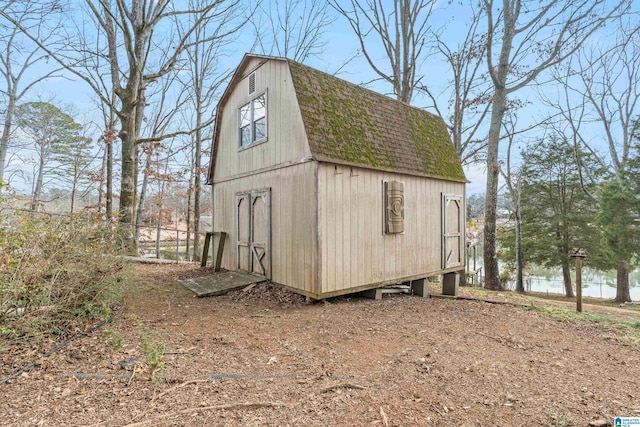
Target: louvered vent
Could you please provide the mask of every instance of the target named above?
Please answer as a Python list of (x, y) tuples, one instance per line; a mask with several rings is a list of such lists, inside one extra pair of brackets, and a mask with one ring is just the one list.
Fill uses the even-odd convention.
[(384, 183), (385, 201), (385, 232), (388, 234), (404, 233), (404, 183), (397, 181), (388, 181)]
[(249, 95), (253, 94), (255, 91), (255, 73), (253, 73), (249, 75)]

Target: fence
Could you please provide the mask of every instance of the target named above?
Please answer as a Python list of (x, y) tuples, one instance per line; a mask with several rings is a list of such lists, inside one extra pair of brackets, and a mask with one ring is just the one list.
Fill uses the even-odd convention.
[[(176, 261), (200, 261), (206, 235), (206, 231), (199, 232), (197, 236), (199, 240), (199, 254), (193, 254), (195, 233), (177, 227), (172, 228), (158, 225), (154, 226), (139, 226), (112, 222), (113, 226), (126, 229), (127, 233), (134, 236), (139, 257), (147, 258), (166, 259)], [(49, 220), (56, 218), (72, 220), (76, 215), (85, 215), (85, 213), (73, 214), (58, 214), (6, 207), (1, 207), (0, 214), (5, 211), (26, 215), (32, 218), (44, 218)], [(105, 223), (106, 219), (96, 217), (95, 222)], [(209, 251), (208, 261), (213, 261), (213, 251)]]
[[(177, 229), (158, 226), (154, 227), (144, 226), (132, 226), (136, 231), (138, 252), (140, 257), (147, 258), (167, 259), (177, 261), (199, 261), (202, 254), (206, 232), (199, 232), (197, 236), (199, 243), (199, 254), (193, 254), (195, 234), (191, 231)], [(211, 250), (208, 259), (212, 260)]]
[(467, 271), (466, 276), (466, 284), (467, 286), (471, 286), (482, 287), (484, 284), (484, 279), (482, 275), (482, 267), (480, 267), (475, 270)]

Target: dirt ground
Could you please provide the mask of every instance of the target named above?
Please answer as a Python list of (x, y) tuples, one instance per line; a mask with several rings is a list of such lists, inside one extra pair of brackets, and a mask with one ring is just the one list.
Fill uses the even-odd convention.
[[(611, 425), (615, 416), (640, 416), (640, 350), (615, 339), (615, 327), (605, 322), (559, 322), (541, 312), (519, 306), (463, 300), (424, 298), (406, 295), (387, 296), (378, 301), (349, 296), (307, 305), (302, 297), (267, 284), (221, 297), (196, 299), (176, 279), (202, 273), (196, 267), (180, 265), (139, 265), (138, 292), (127, 291), (125, 311), (114, 322), (39, 362), (35, 368), (0, 386), (0, 424), (15, 426), (107, 425), (202, 426), (563, 426)], [(4, 361), (1, 371), (4, 377), (28, 360)], [(166, 358), (166, 369), (153, 384), (149, 366), (161, 365)], [(148, 336), (147, 361), (141, 335)], [(624, 314), (640, 321), (639, 311)], [(155, 349), (153, 344), (164, 344), (164, 351)]]

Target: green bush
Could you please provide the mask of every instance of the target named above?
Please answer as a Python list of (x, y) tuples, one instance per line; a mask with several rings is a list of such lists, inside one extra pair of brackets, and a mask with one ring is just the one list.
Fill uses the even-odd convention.
[(3, 327), (0, 336), (0, 340), (18, 336), (41, 336), (45, 334), (64, 334), (82, 322), (89, 320), (102, 319), (110, 314), (113, 302), (118, 298), (118, 289), (128, 276), (128, 270), (122, 258), (118, 257), (117, 232), (110, 224), (99, 221), (94, 215), (84, 213), (71, 216), (56, 216), (13, 210), (6, 207), (0, 199), (0, 295), (0, 323)]

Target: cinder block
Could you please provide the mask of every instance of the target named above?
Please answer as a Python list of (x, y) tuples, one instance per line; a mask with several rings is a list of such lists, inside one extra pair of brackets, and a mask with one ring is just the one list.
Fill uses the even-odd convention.
[(376, 288), (378, 289), (373, 289), (361, 292), (362, 295), (367, 298), (378, 300), (382, 299), (383, 291), (381, 288)]
[(456, 271), (451, 273), (447, 273), (443, 275), (443, 281), (442, 294), (452, 296), (458, 296), (459, 280), (459, 275)]
[(423, 279), (419, 279), (411, 281), (411, 288), (414, 294), (421, 297), (428, 297), (428, 280), (424, 278)]

